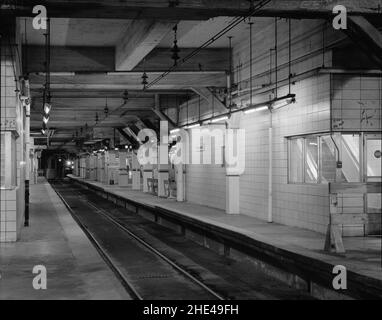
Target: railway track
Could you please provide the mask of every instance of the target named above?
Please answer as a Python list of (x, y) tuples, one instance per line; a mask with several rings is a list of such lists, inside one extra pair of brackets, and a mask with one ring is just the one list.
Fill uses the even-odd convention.
[(94, 245), (100, 254), (116, 275), (132, 299), (139, 300), (161, 299), (176, 300), (224, 300), (223, 296), (209, 287), (189, 272), (174, 262), (120, 222), (105, 210), (87, 199), (80, 191), (72, 189), (62, 182), (55, 180), (51, 185), (70, 212), (73, 217)]

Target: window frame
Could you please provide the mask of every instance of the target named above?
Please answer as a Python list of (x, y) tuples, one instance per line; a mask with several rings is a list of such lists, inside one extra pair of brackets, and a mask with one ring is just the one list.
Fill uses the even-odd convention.
[[(287, 146), (288, 150), (287, 154), (288, 158), (287, 165), (288, 163), (287, 174), (287, 184), (304, 185), (317, 185), (328, 184), (327, 182), (323, 182), (322, 175), (322, 147), (321, 145), (323, 136), (329, 136), (333, 133), (327, 132), (322, 133), (318, 133), (310, 134), (295, 136), (290, 136), (286, 137), (288, 141)], [(312, 138), (317, 137), (318, 149), (318, 163), (317, 167), (318, 173), (317, 182), (306, 182), (306, 152), (306, 148), (307, 138)], [(303, 139), (302, 149), (303, 155), (302, 167), (303, 171), (302, 176), (302, 181), (296, 182), (291, 181), (291, 141), (297, 139)], [(360, 177), (360, 181), (364, 181), (365, 177), (364, 158), (364, 150), (363, 150), (365, 142), (364, 133), (360, 132), (340, 132), (341, 136), (344, 135), (358, 135), (360, 144), (359, 149), (360, 168), (359, 171)]]

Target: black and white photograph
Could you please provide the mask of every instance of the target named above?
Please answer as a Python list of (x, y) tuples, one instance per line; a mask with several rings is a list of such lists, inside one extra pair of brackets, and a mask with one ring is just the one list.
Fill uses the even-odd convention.
[(17, 300), (122, 300), (129, 319), (247, 319), (245, 312), (254, 308), (253, 302), (264, 300), (382, 300), (382, 213), (381, 209), (382, 151), (382, 0), (0, 0), (1, 128), (0, 304)]

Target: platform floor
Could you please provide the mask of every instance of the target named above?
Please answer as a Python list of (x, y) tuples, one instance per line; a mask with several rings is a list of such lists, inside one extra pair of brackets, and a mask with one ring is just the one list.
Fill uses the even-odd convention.
[[(48, 183), (44, 179), (40, 179), (39, 183), (30, 187), (30, 227), (22, 229), (19, 241), (15, 243), (6, 243), (0, 244), (0, 300), (9, 299), (77, 299), (131, 299), (118, 280), (72, 217), (60, 199)], [(47, 269), (47, 290), (35, 290), (32, 285), (33, 277), (32, 270), (35, 265), (44, 265)]]
[(70, 175), (71, 178), (99, 187), (110, 193), (150, 206), (162, 207), (182, 215), (194, 218), (209, 224), (211, 224), (246, 235), (254, 239), (289, 251), (334, 265), (343, 265), (350, 271), (375, 279), (382, 280), (382, 253), (381, 249), (382, 239), (379, 237), (344, 237), (344, 245), (347, 252), (343, 255), (330, 254), (323, 251), (325, 240), (325, 235), (315, 232), (295, 227), (287, 226), (275, 223), (268, 223), (259, 219), (244, 215), (227, 215), (224, 211), (187, 202), (179, 203), (172, 199), (165, 199), (139, 191), (132, 190), (131, 187), (124, 187), (105, 185), (99, 182), (86, 180)]

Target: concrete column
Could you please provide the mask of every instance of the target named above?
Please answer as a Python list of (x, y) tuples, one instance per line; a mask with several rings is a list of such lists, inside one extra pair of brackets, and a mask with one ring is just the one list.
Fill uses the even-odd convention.
[(143, 168), (143, 192), (147, 193), (149, 192), (147, 182), (148, 179), (153, 177), (153, 165), (144, 165)]
[(168, 197), (169, 183), (169, 170), (168, 139), (168, 126), (167, 122), (161, 122), (160, 131), (160, 144), (158, 150), (158, 197)]
[[(168, 197), (169, 183), (169, 178), (168, 165), (158, 165), (158, 197)], [(167, 183), (167, 186), (164, 184)]]
[(135, 190), (140, 190), (141, 188), (141, 181), (140, 168), (139, 163), (137, 157), (133, 151), (132, 156), (132, 189)]
[[(127, 169), (127, 151), (119, 151), (120, 166), (119, 170), (119, 174), (118, 185), (124, 187), (129, 185), (129, 173)], [(131, 168), (128, 169), (131, 170)]]
[(183, 164), (179, 164), (175, 166), (176, 181), (177, 193), (177, 200), (178, 202), (182, 202), (185, 201), (185, 173), (184, 166)]
[(240, 212), (240, 176), (238, 175), (227, 175), (226, 178), (226, 213), (229, 214), (239, 214)]
[[(239, 158), (245, 150), (240, 150), (244, 143), (245, 147), (245, 141), (242, 141), (243, 137), (241, 136), (239, 131), (240, 127), (241, 115), (240, 113), (233, 114), (228, 122), (228, 126), (226, 134), (225, 144), (226, 176), (226, 214), (240, 214), (240, 176), (242, 173), (241, 162), (240, 164)], [(229, 158), (237, 158), (237, 163), (236, 161), (234, 165)], [(231, 133), (231, 138), (228, 137)]]

